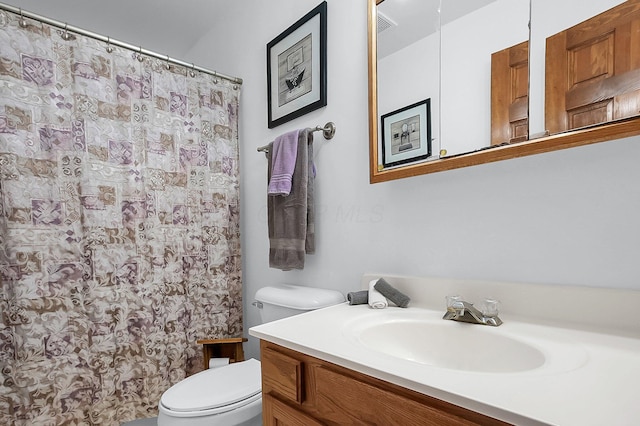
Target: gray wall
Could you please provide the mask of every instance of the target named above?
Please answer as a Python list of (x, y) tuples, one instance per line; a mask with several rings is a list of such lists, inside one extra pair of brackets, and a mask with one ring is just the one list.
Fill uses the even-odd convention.
[[(640, 188), (640, 168), (636, 163), (640, 155), (640, 137), (373, 185), (368, 184), (367, 70), (366, 1), (328, 0), (328, 106), (271, 130), (267, 129), (266, 69), (266, 43), (318, 4), (318, 0), (280, 0), (276, 3), (256, 0), (230, 3), (228, 13), (234, 18), (216, 19), (210, 32), (188, 54), (205, 64), (223, 64), (227, 72), (244, 77), (241, 112), (242, 176), (242, 219), (245, 297), (245, 320), (247, 329), (260, 321), (251, 303), (256, 290), (262, 286), (280, 282), (322, 286), (346, 292), (358, 288), (362, 273), (373, 272), (526, 282), (640, 289)], [(269, 269), (266, 219), (266, 159), (254, 150), (293, 128), (319, 125), (334, 120), (338, 132), (330, 143), (316, 137), (317, 192), (317, 254), (309, 256), (304, 271), (285, 272)], [(252, 338), (247, 353), (257, 357), (257, 343)], [(225, 40), (227, 47), (218, 46), (216, 39)]]

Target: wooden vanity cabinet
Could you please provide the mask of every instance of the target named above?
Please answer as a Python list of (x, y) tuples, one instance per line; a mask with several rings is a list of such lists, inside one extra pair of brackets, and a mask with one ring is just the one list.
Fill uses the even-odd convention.
[(286, 348), (263, 340), (261, 346), (263, 407), (263, 425), (268, 426), (352, 425), (366, 424), (373, 425), (430, 425), (434, 426), (465, 425), (508, 425), (503, 422), (422, 394)]

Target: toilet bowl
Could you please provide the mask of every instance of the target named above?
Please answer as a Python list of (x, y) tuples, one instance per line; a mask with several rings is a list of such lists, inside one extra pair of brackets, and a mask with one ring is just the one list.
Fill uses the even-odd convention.
[[(260, 361), (253, 359), (234, 363), (222, 367), (212, 368), (195, 374), (172, 386), (162, 395), (159, 405), (158, 426), (256, 426), (262, 424), (262, 406)], [(338, 291), (282, 284), (261, 288), (256, 293), (254, 305), (259, 308), (262, 323), (268, 322), (344, 302), (344, 296)]]
[(193, 375), (175, 384), (162, 395), (159, 406), (158, 426), (166, 425), (177, 426), (181, 425), (196, 426), (261, 425), (261, 393), (260, 362), (254, 359), (250, 359), (246, 361), (230, 364), (224, 367), (208, 369)]

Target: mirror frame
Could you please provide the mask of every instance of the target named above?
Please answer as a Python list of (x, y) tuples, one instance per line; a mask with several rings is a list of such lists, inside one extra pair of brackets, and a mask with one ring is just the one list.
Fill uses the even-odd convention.
[(640, 134), (640, 116), (620, 120), (588, 128), (576, 130), (517, 143), (510, 145), (500, 146), (450, 157), (420, 162), (387, 169), (379, 169), (377, 87), (377, 5), (385, 0), (367, 0), (368, 24), (368, 84), (370, 184), (466, 167), (537, 154), (608, 141), (633, 136)]

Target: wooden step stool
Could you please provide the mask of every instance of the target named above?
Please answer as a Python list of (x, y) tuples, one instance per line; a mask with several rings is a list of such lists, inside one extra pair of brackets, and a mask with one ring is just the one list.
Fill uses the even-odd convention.
[(222, 339), (202, 339), (197, 341), (197, 344), (203, 344), (203, 366), (205, 370), (209, 368), (209, 358), (229, 358), (230, 363), (245, 361), (244, 360), (243, 342), (247, 342), (248, 338), (226, 338)]

